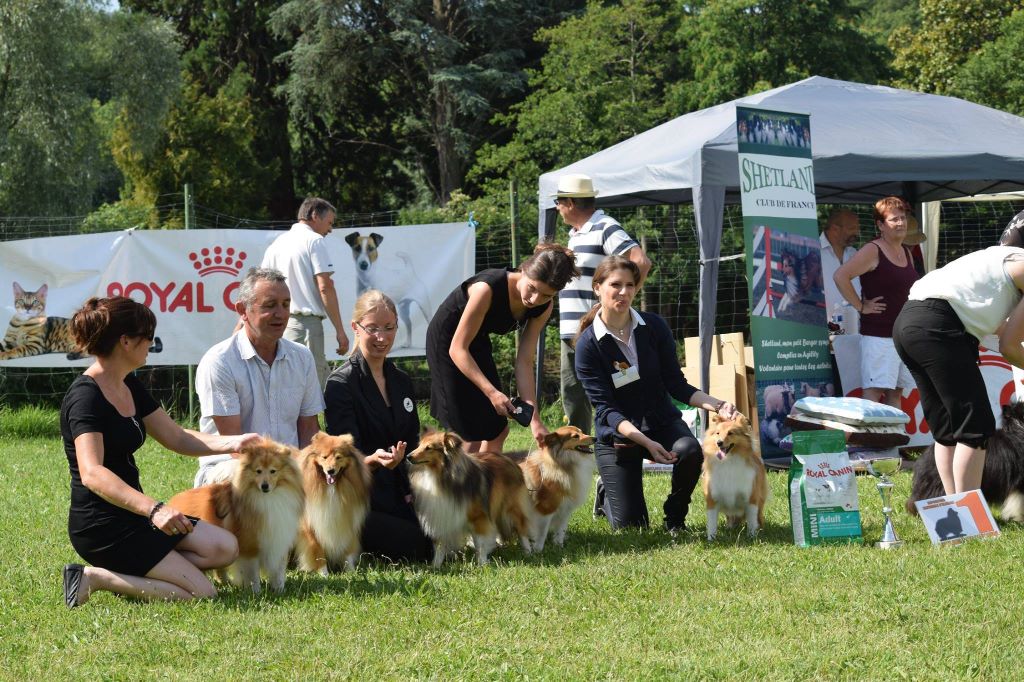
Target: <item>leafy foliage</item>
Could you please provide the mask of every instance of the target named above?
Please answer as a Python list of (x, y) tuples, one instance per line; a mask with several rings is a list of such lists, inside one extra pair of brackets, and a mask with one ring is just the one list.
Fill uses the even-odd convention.
[(662, 0), (626, 0), (618, 6), (591, 1), (583, 15), (569, 19), (556, 27), (539, 31), (538, 38), (548, 47), (539, 70), (530, 73), (530, 91), (526, 99), (495, 119), (498, 124), (516, 130), (508, 144), (487, 144), (480, 150), (470, 179), (482, 184), (495, 181), (488, 189), (500, 191), (504, 178), (513, 175), (523, 184), (534, 183), (540, 172), (569, 163), (636, 134), (666, 119), (673, 111), (666, 95), (666, 86), (679, 77), (673, 33), (678, 17), (675, 3)]
[[(254, 217), (269, 215), (279, 219), (293, 218), (297, 205), (292, 162), (292, 142), (288, 128), (288, 105), (277, 91), (287, 75), (286, 65), (278, 59), (290, 43), (288, 37), (273, 33), (269, 25), (270, 16), (282, 4), (282, 0), (121, 0), (121, 5), (132, 10), (158, 16), (171, 23), (180, 37), (185, 80), (190, 84), (182, 104), (206, 102), (227, 96), (247, 103), (246, 125), (249, 130), (239, 135), (260, 141), (251, 151), (252, 162), (239, 166), (236, 173), (249, 175), (231, 183), (244, 186), (244, 196), (230, 203), (218, 198), (218, 207), (234, 206), (235, 215)], [(206, 128), (198, 126), (176, 142), (181, 147), (189, 147), (218, 156), (217, 141), (198, 138)], [(225, 157), (211, 160), (209, 164), (226, 168), (234, 161), (235, 151), (229, 147)], [(223, 196), (225, 187), (210, 188), (214, 196)], [(204, 188), (196, 182), (199, 195), (204, 200)], [(178, 134), (185, 134), (187, 128), (179, 125)]]
[(699, 109), (755, 92), (779, 86), (814, 75), (872, 83), (877, 82), (887, 74), (884, 50), (854, 27), (854, 10), (846, 0), (766, 0), (754, 3), (749, 0), (719, 0), (696, 4), (692, 20), (681, 22), (681, 43), (686, 47), (684, 56), (692, 71), (692, 81), (681, 85), (680, 94), (686, 110)]
[(992, 40), (998, 35), (1000, 22), (1016, 8), (1021, 6), (1020, 0), (920, 0), (921, 28), (915, 32), (908, 27), (902, 27), (894, 31), (889, 41), (895, 55), (892, 66), (900, 73), (896, 84), (901, 87), (938, 94), (946, 94), (952, 91), (958, 70), (982, 45)]
[(953, 91), (960, 96), (1018, 115), (1024, 115), (1024, 78), (1017, 66), (1024, 62), (1024, 9), (1018, 9), (1001, 23), (999, 29), (1000, 35), (994, 40), (985, 44), (967, 60), (954, 79)]
[[(259, 144), (258, 132), (254, 123), (253, 104), (247, 94), (251, 77), (239, 68), (214, 95), (205, 94), (202, 84), (187, 79), (181, 98), (168, 113), (163, 139), (148, 152), (127, 142), (114, 145), (114, 154), (128, 181), (127, 193), (137, 204), (156, 205), (159, 195), (179, 191), (185, 182), (194, 183), (198, 201), (206, 206), (231, 215), (251, 215), (261, 207), (265, 187), (277, 176), (278, 163), (261, 161), (258, 154)], [(123, 139), (115, 136), (115, 143)]]
[(0, 214), (45, 215), (84, 214), (100, 201), (116, 198), (121, 179), (108, 150), (113, 127), (122, 126), (137, 145), (152, 140), (170, 96), (176, 86), (176, 50), (173, 33), (161, 23), (147, 18), (97, 12), (84, 2), (65, 0), (13, 0), (0, 5)]
[(310, 155), (322, 154), (339, 175), (330, 179), (340, 192), (350, 182), (361, 188), (369, 185), (365, 166), (384, 172), (376, 176), (379, 197), (381, 177), (393, 179), (392, 187), (400, 196), (428, 198), (443, 206), (454, 190), (462, 186), (468, 160), (486, 138), (500, 132), (489, 120), (522, 95), (527, 81), (523, 69), (537, 51), (530, 38), (538, 27), (555, 22), (579, 2), (504, 1), (482, 2), (396, 0), (387, 4), (363, 0), (290, 0), (273, 16), (279, 34), (296, 34), (296, 43), (283, 57), (292, 70), (285, 88), (294, 120)]

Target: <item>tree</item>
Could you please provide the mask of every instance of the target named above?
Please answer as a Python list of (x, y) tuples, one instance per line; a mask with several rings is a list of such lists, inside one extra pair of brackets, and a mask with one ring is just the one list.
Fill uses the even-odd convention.
[(121, 179), (110, 155), (109, 144), (115, 125), (123, 126), (130, 144), (144, 144), (160, 121), (170, 94), (177, 86), (175, 61), (176, 55), (173, 33), (158, 21), (112, 15), (83, 0), (11, 0), (0, 5), (0, 214), (43, 215), (82, 215), (102, 201), (115, 198)]
[(1003, 19), (1022, 4), (1019, 0), (920, 0), (921, 28), (915, 33), (908, 28), (896, 29), (889, 40), (895, 56), (893, 66), (898, 72), (897, 85), (924, 92), (943, 94), (951, 93), (959, 68), (983, 45), (995, 39)]
[(964, 98), (1019, 115), (1024, 115), (1024, 78), (1014, 65), (1024, 63), (1024, 9), (1019, 9), (1002, 21), (998, 28), (999, 36), (994, 40), (984, 45), (970, 57), (953, 79), (952, 92)]
[(0, 6), (0, 213), (10, 215), (83, 213), (89, 208), (94, 181), (91, 173), (71, 173), (70, 169), (95, 168), (98, 163), (97, 136), (92, 124), (90, 98), (75, 77), (85, 71), (84, 39), (73, 27), (81, 24), (84, 8), (56, 0), (13, 0)]
[(863, 33), (874, 38), (880, 45), (887, 46), (889, 38), (896, 29), (903, 27), (916, 31), (920, 24), (919, 0), (850, 0), (851, 8), (859, 14), (858, 27)]
[(683, 54), (692, 74), (692, 81), (682, 84), (680, 95), (686, 110), (698, 109), (815, 75), (874, 83), (887, 75), (885, 50), (854, 27), (855, 13), (847, 0), (764, 0), (758, 3), (747, 0), (711, 0), (695, 4), (692, 19), (681, 23), (681, 42), (685, 46)]
[[(287, 76), (286, 64), (279, 59), (290, 43), (288, 37), (275, 34), (269, 26), (270, 17), (284, 0), (121, 0), (121, 6), (167, 19), (175, 27), (181, 39), (183, 67), (194, 97), (203, 99), (213, 107), (213, 102), (225, 92), (244, 97), (248, 104), (247, 125), (252, 127), (245, 135), (259, 142), (252, 151), (256, 164), (239, 167), (238, 173), (257, 171), (254, 175), (236, 180), (242, 185), (252, 186), (254, 191), (246, 192), (247, 202), (230, 201), (244, 216), (267, 215), (282, 219), (293, 218), (297, 207), (287, 103), (277, 92)], [(180, 139), (178, 144), (205, 149), (207, 153), (218, 154), (219, 150), (200, 139)], [(245, 93), (237, 93), (237, 87), (244, 82)], [(208, 188), (215, 195), (220, 193), (220, 188)], [(215, 165), (224, 165), (227, 159), (216, 160)], [(203, 132), (203, 126), (197, 126), (193, 132)], [(197, 184), (197, 190), (202, 197), (203, 188)]]
[(442, 206), (462, 183), (467, 165), (481, 142), (498, 132), (489, 120), (521, 96), (526, 84), (525, 67), (535, 50), (531, 38), (538, 27), (560, 20), (565, 11), (581, 4), (573, 1), (503, 0), (488, 2), (457, 0), (394, 0), (386, 4), (367, 0), (291, 0), (274, 15), (278, 32), (295, 34), (299, 37), (286, 56), (292, 72), (286, 87), (294, 118), (308, 134), (316, 133), (326, 143), (366, 157), (373, 166), (395, 169), (406, 176), (406, 194), (418, 186)]
[(169, 111), (161, 140), (147, 152), (129, 145), (115, 147), (115, 156), (126, 177), (126, 195), (134, 205), (155, 206), (161, 195), (179, 192), (187, 181), (195, 186), (197, 201), (208, 208), (233, 216), (262, 217), (266, 211), (262, 208), (266, 188), (278, 174), (278, 166), (259, 159), (260, 142), (254, 120), (254, 105), (248, 94), (251, 88), (250, 76), (240, 67), (213, 96), (206, 93), (204, 85), (187, 78), (180, 98)]
[(540, 172), (569, 163), (636, 134), (670, 117), (678, 109), (667, 98), (667, 87), (680, 77), (677, 58), (678, 44), (673, 41), (679, 16), (675, 3), (656, 0), (627, 0), (615, 7), (591, 1), (583, 15), (568, 20), (556, 27), (539, 31), (538, 38), (548, 47), (539, 70), (530, 74), (530, 94), (507, 113), (496, 116), (495, 122), (516, 131), (507, 145), (489, 144), (480, 149), (470, 178), (479, 183), (491, 183), (490, 191), (497, 194), (507, 191), (506, 177), (516, 176), (524, 187), (533, 184)]

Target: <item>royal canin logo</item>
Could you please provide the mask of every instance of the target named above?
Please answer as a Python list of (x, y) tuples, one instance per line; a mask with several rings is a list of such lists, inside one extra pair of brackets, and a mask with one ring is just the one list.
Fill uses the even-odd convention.
[(241, 283), (237, 279), (248, 253), (230, 247), (212, 246), (188, 253), (188, 258), (200, 278), (216, 273), (231, 275), (231, 279), (221, 290), (215, 283), (209, 283), (211, 290), (207, 290), (205, 283), (200, 281), (168, 282), (110, 282), (107, 286), (107, 296), (124, 296), (129, 297), (161, 313), (185, 312), (190, 313), (213, 313), (218, 302), (224, 309), (235, 312), (234, 296)]
[(224, 273), (236, 276), (240, 273), (247, 255), (243, 250), (238, 252), (230, 246), (225, 249), (220, 246), (215, 246), (211, 248), (203, 248), (198, 252), (191, 252), (188, 257), (201, 277), (214, 273)]

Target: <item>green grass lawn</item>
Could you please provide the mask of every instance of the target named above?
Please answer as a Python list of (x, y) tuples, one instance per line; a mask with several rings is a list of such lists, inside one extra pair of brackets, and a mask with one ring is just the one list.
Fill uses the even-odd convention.
[[(258, 596), (228, 586), (217, 600), (184, 604), (132, 602), (104, 593), (72, 612), (63, 607), (59, 568), (76, 557), (67, 539), (68, 469), (59, 439), (13, 436), (9, 427), (0, 437), (0, 480), (5, 488), (0, 513), (0, 640), (0, 678), (21, 680), (62, 679), (420, 678), (663, 679), (1018, 679), (1022, 647), (1018, 638), (1022, 588), (1014, 566), (1024, 553), (1024, 532), (1010, 524), (999, 539), (933, 549), (920, 522), (898, 511), (895, 526), (907, 544), (897, 552), (857, 546), (798, 549), (792, 545), (784, 474), (772, 473), (766, 531), (754, 542), (734, 530), (722, 529), (715, 544), (704, 542), (703, 502), (696, 496), (689, 516), (690, 532), (674, 539), (661, 530), (613, 534), (584, 507), (573, 517), (565, 549), (549, 546), (541, 556), (524, 557), (517, 546), (496, 550), (491, 567), (476, 568), (469, 553), (436, 571), (423, 566), (393, 567), (364, 562), (356, 573), (321, 578), (290, 572), (285, 594)], [(138, 457), (145, 488), (163, 500), (190, 483), (195, 469), (191, 460), (165, 452), (151, 440)], [(875, 541), (881, 534), (880, 501), (871, 478), (859, 478), (865, 537)], [(669, 478), (651, 474), (646, 485), (653, 526), (658, 527)], [(896, 476), (896, 497), (901, 503), (909, 489), (909, 473)], [(517, 430), (513, 443), (526, 444), (529, 434)]]

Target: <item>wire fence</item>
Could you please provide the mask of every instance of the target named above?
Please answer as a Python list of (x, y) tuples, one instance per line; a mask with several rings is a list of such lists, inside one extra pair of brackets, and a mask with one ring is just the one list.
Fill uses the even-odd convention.
[[(637, 306), (661, 314), (670, 323), (682, 353), (682, 338), (698, 334), (699, 283), (700, 267), (697, 235), (692, 205), (607, 209), (645, 248), (654, 265), (651, 274), (639, 296)], [(971, 203), (947, 202), (942, 205), (937, 257), (938, 266), (969, 252), (995, 243), (1010, 217), (1024, 208), (1024, 200)], [(715, 329), (720, 333), (742, 332), (748, 340), (750, 321), (745, 259), (726, 257), (743, 253), (743, 223), (739, 206), (728, 206), (724, 217)], [(57, 405), (80, 369), (0, 367), (0, 406), (17, 406), (27, 404)], [(507, 220), (491, 219), (477, 226), (476, 269), (513, 266), (530, 254), (536, 241), (536, 229), (532, 224), (513, 232)], [(164, 366), (139, 369), (138, 376), (173, 415), (186, 419), (191, 389), (186, 366)], [(0, 241), (77, 234), (82, 230), (84, 216), (56, 218), (0, 217)], [(200, 206), (195, 206), (195, 228), (286, 229), (290, 222), (237, 218)], [(541, 394), (543, 404), (558, 400), (557, 310), (548, 328)], [(337, 216), (337, 227), (380, 227), (398, 224), (401, 215), (396, 210)], [(429, 372), (424, 358), (401, 358), (396, 363), (412, 376), (417, 400), (429, 399)], [(496, 357), (506, 389), (513, 383), (514, 346), (511, 339), (495, 340)], [(161, 221), (174, 225), (184, 209), (183, 195), (167, 195), (158, 208)], [(869, 205), (844, 205), (860, 217), (862, 244), (876, 235)], [(567, 239), (567, 227), (560, 225), (554, 238), (564, 244)], [(835, 205), (820, 205), (821, 223)], [(6, 330), (6, 320), (0, 317), (0, 330)]]

